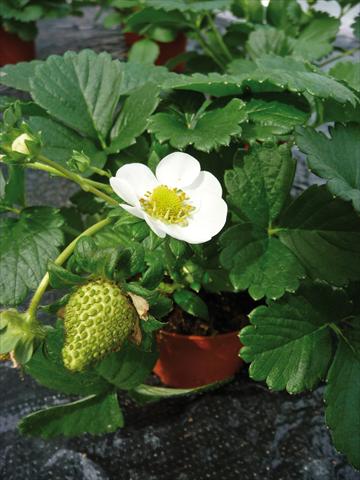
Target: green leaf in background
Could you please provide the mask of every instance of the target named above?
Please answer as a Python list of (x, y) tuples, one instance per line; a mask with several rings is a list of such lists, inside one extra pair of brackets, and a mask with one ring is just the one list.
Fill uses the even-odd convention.
[(185, 0), (147, 0), (146, 3), (149, 7), (152, 7), (161, 10), (169, 11), (178, 10), (184, 12), (193, 12), (197, 13), (209, 11), (211, 12), (215, 10), (225, 10), (230, 8), (232, 1), (230, 0), (220, 0), (196, 1), (188, 2)]
[(286, 55), (290, 53), (290, 48), (285, 34), (282, 30), (278, 30), (269, 26), (260, 26), (250, 33), (248, 40), (246, 43), (246, 49), (251, 59), (255, 60), (257, 58), (262, 56), (262, 55), (271, 53), (282, 56)]
[(329, 371), (325, 393), (325, 400), (326, 404), (325, 417), (327, 425), (330, 427), (332, 438), (336, 448), (347, 455), (348, 459), (356, 469), (360, 469), (360, 377), (360, 319), (358, 317), (351, 322), (349, 327), (345, 332), (351, 344), (350, 345), (342, 339), (340, 339), (335, 356), (334, 360)]
[(231, 199), (231, 203), (241, 210), (242, 213), (255, 224), (267, 229), (278, 216), (283, 208), (288, 198), (294, 176), (296, 163), (291, 156), (289, 146), (285, 144), (279, 146), (275, 145), (252, 147), (250, 153), (245, 156), (240, 166), (226, 172), (225, 177), (225, 183)]
[(0, 304), (7, 305), (15, 305), (21, 303), (25, 298), (29, 290), (36, 288), (46, 271), (48, 260), (53, 259), (58, 255), (58, 247), (63, 243), (63, 235), (61, 231), (63, 220), (56, 209), (45, 207), (31, 207), (23, 210), (18, 219), (12, 218), (0, 218)]
[[(59, 163), (63, 166), (68, 167), (67, 162), (71, 157), (74, 151), (82, 152), (90, 158), (92, 167), (102, 168), (106, 161), (106, 155), (103, 151), (98, 150), (92, 141), (80, 135), (76, 132), (47, 117), (30, 117), (28, 121), (28, 125), (33, 132), (40, 132), (41, 137), (43, 144), (42, 149), (42, 153), (49, 158)], [(82, 175), (86, 177), (94, 173), (89, 167)]]
[(334, 128), (330, 128), (330, 138), (321, 133), (309, 128), (299, 128), (297, 131), (296, 140), (297, 144), (302, 151), (307, 154), (307, 162), (311, 170), (318, 175), (328, 181), (327, 186), (330, 192), (344, 200), (351, 201), (355, 209), (360, 213), (360, 163), (359, 159), (360, 151), (360, 126), (356, 125), (350, 125), (344, 126), (339, 124)]
[(106, 394), (108, 395), (97, 396), (93, 395), (70, 403), (53, 407), (33, 413), (22, 419), (19, 424), (20, 433), (27, 435), (38, 436), (46, 439), (58, 436), (72, 437), (86, 433), (94, 434), (100, 434), (113, 432), (124, 425), (124, 421), (122, 413), (119, 406), (116, 393)]
[(359, 41), (360, 39), (360, 13), (355, 19), (351, 26), (353, 30), (354, 35)]
[(174, 301), (179, 305), (182, 310), (191, 315), (205, 320), (209, 320), (209, 313), (208, 308), (206, 304), (198, 295), (191, 291), (183, 289), (184, 290), (178, 290), (174, 292), (173, 297)]
[(294, 254), (275, 237), (268, 236), (267, 232), (259, 229), (248, 223), (236, 225), (225, 231), (221, 237), (221, 244), (223, 248), (220, 257), (221, 264), (230, 272), (230, 278), (235, 290), (248, 290), (253, 299), (258, 300), (265, 296), (272, 299), (276, 299), (282, 296), (286, 291), (295, 292), (299, 286), (299, 280), (305, 277), (305, 270)]
[(312, 278), (324, 280), (337, 286), (345, 285), (351, 280), (360, 280), (360, 218), (348, 203), (333, 197), (327, 190), (325, 186), (312, 186), (296, 199), (283, 214), (279, 220), (278, 237), (298, 258)]
[(349, 85), (352, 88), (358, 92), (360, 92), (360, 62), (355, 62), (347, 61), (345, 62), (338, 62), (335, 66), (330, 69), (329, 74), (338, 80), (343, 81)]
[(25, 206), (25, 179), (24, 168), (20, 166), (12, 165), (7, 165), (7, 172), (6, 181), (3, 176), (3, 189), (0, 197), (3, 203), (10, 206), (13, 205)]
[(147, 39), (143, 39), (134, 43), (130, 49), (128, 55), (128, 60), (132, 62), (136, 62), (142, 64), (154, 64), (160, 53), (160, 48), (157, 43), (151, 40)]
[(79, 373), (74, 373), (65, 368), (63, 364), (61, 352), (64, 341), (64, 330), (60, 321), (55, 330), (51, 331), (47, 336), (44, 349), (37, 349), (31, 360), (26, 366), (26, 372), (30, 374), (38, 383), (50, 389), (58, 391), (68, 395), (81, 395), (85, 396), (93, 394), (100, 394), (108, 391), (110, 387), (109, 383), (102, 377), (93, 370), (86, 371)]
[(150, 351), (143, 350), (128, 341), (127, 343), (122, 346), (120, 350), (109, 355), (97, 365), (96, 372), (103, 377), (110, 383), (123, 390), (130, 390), (134, 388), (145, 381), (150, 374), (156, 362), (158, 356), (156, 350)]
[(175, 113), (157, 113), (150, 118), (149, 131), (154, 134), (160, 143), (167, 141), (174, 147), (182, 149), (188, 145), (193, 145), (198, 150), (207, 152), (222, 145), (229, 145), (232, 136), (241, 134), (241, 130), (240, 123), (245, 121), (247, 117), (245, 110), (245, 104), (239, 99), (232, 99), (225, 107), (217, 109), (206, 111), (197, 117), (187, 118), (187, 114)]
[(250, 315), (251, 325), (246, 327), (241, 331), (240, 338), (244, 346), (240, 352), (241, 357), (246, 361), (251, 363), (249, 371), (251, 377), (255, 380), (266, 380), (267, 385), (274, 390), (286, 389), (290, 393), (298, 393), (315, 387), (319, 381), (325, 378), (332, 356), (332, 339), (329, 324), (340, 321), (348, 315), (350, 305), (344, 291), (335, 289), (324, 284), (309, 284), (300, 288), (295, 295), (288, 294), (276, 302), (270, 302), (268, 306), (261, 306), (255, 309)]
[(340, 20), (334, 17), (329, 16), (326, 14), (317, 14), (318, 17), (311, 21), (307, 27), (302, 31), (298, 38), (294, 39), (292, 43), (292, 52), (294, 55), (311, 61), (319, 59), (331, 53), (332, 49), (332, 41), (335, 40), (340, 24)]
[(291, 132), (296, 125), (303, 125), (307, 121), (309, 114), (300, 110), (294, 106), (276, 101), (266, 101), (258, 99), (254, 99), (246, 104), (246, 110), (250, 121), (265, 127), (274, 135), (283, 135)]
[(45, 62), (37, 60), (29, 62), (21, 62), (14, 65), (9, 64), (5, 66), (0, 69), (0, 84), (16, 89), (21, 91), (30, 92), (30, 79), (34, 76), (36, 67), (43, 64)]
[(110, 55), (106, 53), (97, 54), (89, 50), (84, 50), (79, 53), (68, 52), (61, 56), (51, 56), (41, 65), (36, 68), (35, 74), (31, 79), (31, 94), (34, 100), (53, 117), (68, 126), (94, 139), (98, 138), (103, 146), (106, 144), (106, 138), (113, 123), (116, 108), (119, 100), (122, 76), (120, 63), (112, 60)]
[(126, 99), (119, 115), (111, 131), (111, 143), (107, 151), (110, 153), (117, 153), (135, 143), (137, 137), (142, 134), (147, 127), (150, 115), (154, 112), (159, 102), (159, 97), (160, 89), (153, 84), (146, 84), (136, 90)]

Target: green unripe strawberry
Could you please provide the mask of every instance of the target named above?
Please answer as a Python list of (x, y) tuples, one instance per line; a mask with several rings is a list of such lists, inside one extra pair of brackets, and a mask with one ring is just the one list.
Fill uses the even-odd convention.
[(101, 279), (91, 281), (79, 288), (76, 292), (72, 294), (66, 306), (64, 319), (65, 337), (65, 342), (62, 352), (64, 364), (69, 370), (76, 371), (82, 370), (91, 362), (99, 360), (112, 351), (118, 350), (132, 331), (138, 316), (133, 304), (117, 285), (107, 280)]

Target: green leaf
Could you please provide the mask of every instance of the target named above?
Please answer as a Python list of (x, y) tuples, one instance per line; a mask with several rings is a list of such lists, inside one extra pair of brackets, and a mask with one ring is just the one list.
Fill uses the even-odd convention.
[(0, 84), (19, 90), (27, 92), (30, 92), (30, 79), (34, 76), (36, 68), (44, 63), (44, 62), (37, 60), (29, 62), (21, 62), (14, 65), (7, 65), (0, 69)]
[[(67, 162), (72, 156), (74, 151), (84, 152), (90, 159), (92, 167), (102, 168), (105, 165), (106, 157), (105, 153), (97, 149), (93, 142), (70, 129), (47, 117), (29, 117), (28, 122), (29, 127), (34, 132), (40, 133), (42, 142), (42, 153), (47, 157), (57, 162), (61, 165), (67, 168)], [(93, 171), (89, 167), (82, 175), (86, 177), (92, 175)]]
[(292, 42), (293, 46), (292, 53), (297, 56), (311, 61), (319, 59), (331, 53), (333, 47), (331, 43), (336, 37), (340, 24), (340, 20), (334, 17), (331, 17), (323, 13), (319, 18), (316, 18), (309, 23), (301, 33), (297, 39)]
[(285, 34), (282, 30), (278, 30), (269, 26), (259, 26), (257, 29), (250, 33), (248, 40), (246, 44), (246, 49), (251, 59), (255, 60), (257, 58), (262, 56), (262, 55), (271, 53), (282, 56), (289, 54), (291, 49), (290, 48)]
[(277, 101), (272, 101), (270, 102), (258, 99), (252, 99), (246, 106), (246, 110), (250, 121), (261, 124), (261, 125), (270, 129), (273, 135), (283, 135), (291, 132), (295, 125), (303, 125), (307, 120), (309, 116), (308, 114), (289, 104), (282, 103)]
[(58, 248), (63, 240), (63, 235), (60, 229), (63, 221), (57, 210), (46, 207), (33, 207), (22, 210), (19, 219), (9, 218), (0, 218), (0, 304), (13, 305), (21, 303), (25, 298), (29, 290), (36, 288), (46, 271), (48, 260), (53, 259), (58, 255)]
[(309, 64), (291, 57), (281, 57), (269, 54), (256, 59), (254, 70), (244, 69), (243, 59), (233, 61), (229, 66), (230, 75), (222, 75), (215, 73), (207, 75), (200, 74), (172, 76), (164, 80), (163, 87), (168, 88), (196, 91), (216, 96), (241, 95), (249, 89), (253, 92), (275, 92), (286, 90), (322, 98), (331, 98), (341, 103), (351, 102), (355, 106), (358, 100), (351, 90), (324, 73)]
[(348, 61), (346, 62), (338, 62), (335, 66), (330, 69), (329, 74), (338, 80), (343, 81), (349, 85), (352, 88), (358, 92), (360, 92), (360, 62), (354, 62)]
[(160, 53), (160, 49), (157, 43), (151, 40), (147, 39), (141, 39), (133, 44), (133, 45), (129, 51), (128, 56), (129, 61), (135, 62), (143, 64), (154, 64)]
[(156, 350), (150, 351), (143, 350), (128, 342), (118, 351), (109, 355), (96, 367), (96, 371), (110, 383), (123, 390), (130, 390), (134, 388), (145, 381), (150, 374), (156, 362), (158, 356)]
[(61, 435), (67, 437), (71, 437), (83, 434), (83, 433), (100, 434), (113, 432), (124, 425), (124, 421), (122, 413), (119, 406), (116, 393), (100, 396), (90, 396), (71, 403), (53, 407), (33, 413), (22, 419), (19, 424), (19, 428), (21, 433), (26, 435), (39, 436), (45, 439), (52, 438)]
[(193, 12), (197, 13), (209, 11), (211, 12), (215, 10), (225, 10), (230, 8), (232, 1), (228, 0), (193, 1), (189, 2), (186, 0), (147, 0), (146, 2), (147, 6), (152, 7), (156, 9), (168, 11), (177, 10), (184, 12)]
[(221, 236), (222, 251), (220, 257), (221, 264), (230, 272), (230, 278), (235, 290), (248, 290), (252, 298), (258, 300), (265, 296), (272, 299), (276, 299), (282, 296), (286, 291), (295, 292), (299, 286), (299, 279), (305, 278), (305, 270), (294, 254), (275, 237), (268, 236), (266, 232), (258, 229), (251, 224), (234, 225)]
[(64, 332), (60, 321), (56, 329), (52, 331), (47, 335), (45, 347), (36, 351), (31, 360), (26, 366), (26, 372), (32, 376), (38, 383), (50, 389), (69, 395), (84, 395), (99, 394), (108, 391), (110, 386), (107, 381), (92, 370), (86, 371), (79, 373), (74, 373), (65, 368), (63, 364), (61, 352), (64, 340)]
[(111, 131), (111, 143), (107, 151), (110, 153), (117, 153), (135, 143), (136, 138), (144, 132), (147, 127), (150, 115), (154, 112), (159, 102), (159, 97), (160, 89), (153, 84), (147, 84), (134, 91), (125, 101), (122, 109)]
[(191, 315), (200, 318), (204, 320), (208, 320), (209, 316), (208, 308), (206, 304), (198, 295), (193, 292), (188, 290), (182, 289), (174, 292), (173, 297), (174, 301), (179, 305), (182, 310)]
[(35, 101), (53, 117), (68, 126), (94, 139), (100, 138), (101, 144), (105, 144), (107, 135), (113, 123), (116, 108), (119, 100), (122, 77), (120, 63), (112, 60), (110, 55), (104, 52), (99, 55), (89, 50), (84, 50), (78, 54), (73, 52), (67, 52), (63, 57), (57, 56), (51, 56), (41, 65), (36, 68), (34, 76), (31, 80), (31, 94)]
[(300, 289), (296, 295), (287, 295), (277, 302), (270, 302), (268, 307), (262, 305), (249, 314), (251, 325), (246, 327), (241, 331), (240, 339), (244, 346), (240, 352), (241, 357), (246, 361), (251, 363), (249, 371), (251, 377), (255, 380), (266, 380), (267, 385), (274, 390), (286, 389), (290, 393), (298, 393), (315, 387), (319, 381), (325, 378), (332, 356), (332, 342), (329, 324), (340, 320), (346, 316), (349, 310), (349, 304), (346, 294), (341, 290), (336, 290), (324, 284), (308, 284)]
[(325, 413), (326, 422), (331, 430), (332, 438), (336, 448), (346, 455), (355, 468), (360, 469), (360, 374), (360, 330), (359, 319), (357, 319), (357, 324), (353, 323), (346, 333), (351, 341), (357, 354), (354, 351), (344, 340), (340, 339), (334, 359), (328, 374), (325, 395), (326, 408)]
[(3, 199), (7, 204), (12, 205), (18, 205), (22, 206), (25, 205), (25, 179), (24, 168), (20, 166), (14, 165), (8, 165), (8, 172)]
[(225, 107), (208, 111), (188, 121), (185, 114), (173, 113), (157, 113), (150, 118), (149, 131), (154, 134), (160, 143), (167, 141), (174, 147), (182, 149), (188, 145), (193, 145), (198, 150), (207, 152), (222, 145), (229, 145), (232, 136), (241, 134), (241, 130), (240, 123), (246, 120), (245, 104), (239, 99), (232, 99)]
[(58, 289), (59, 288), (63, 288), (76, 285), (83, 283), (86, 279), (67, 270), (51, 261), (48, 264), (48, 269), (50, 285), (54, 288)]
[(357, 16), (351, 26), (353, 30), (354, 35), (359, 41), (360, 39), (360, 15), (357, 15)]
[(327, 186), (330, 192), (344, 200), (351, 201), (355, 209), (360, 212), (360, 164), (359, 160), (360, 144), (360, 126), (354, 125), (350, 125), (344, 126), (340, 124), (330, 130), (331, 137), (329, 138), (323, 134), (310, 128), (299, 128), (297, 132), (296, 141), (300, 149), (307, 154), (307, 161), (310, 169), (315, 173), (328, 181)]
[(240, 167), (236, 167), (226, 172), (225, 177), (225, 183), (231, 199), (232, 204), (236, 205), (247, 218), (257, 225), (267, 229), (278, 216), (283, 208), (287, 200), (294, 176), (296, 164), (290, 153), (289, 146), (285, 145), (276, 146), (272, 145), (268, 146), (251, 147), (251, 153), (245, 156)]
[(106, 247), (104, 246), (100, 248), (94, 238), (85, 236), (82, 236), (77, 243), (74, 251), (73, 260), (81, 270), (88, 273), (92, 273), (99, 276), (103, 276), (111, 279), (120, 257), (120, 249), (116, 247)]
[(278, 237), (298, 258), (312, 278), (324, 280), (337, 286), (345, 285), (351, 280), (360, 280), (360, 218), (348, 203), (333, 197), (324, 187), (312, 186), (294, 201), (279, 219)]

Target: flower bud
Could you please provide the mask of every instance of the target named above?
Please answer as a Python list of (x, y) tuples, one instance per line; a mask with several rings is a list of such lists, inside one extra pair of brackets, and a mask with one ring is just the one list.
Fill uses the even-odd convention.
[(26, 141), (32, 141), (33, 139), (29, 134), (25, 133), (24, 133), (15, 138), (15, 139), (12, 143), (11, 148), (13, 152), (19, 153), (24, 155), (28, 155), (31, 153), (30, 152), (26, 143)]

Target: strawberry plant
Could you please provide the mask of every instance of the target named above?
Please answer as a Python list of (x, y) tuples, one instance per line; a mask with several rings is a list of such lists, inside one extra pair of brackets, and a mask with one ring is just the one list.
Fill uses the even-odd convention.
[[(336, 447), (347, 455), (351, 463), (360, 468), (359, 446), (360, 422), (360, 306), (358, 298), (360, 276), (359, 157), (359, 92), (348, 67), (336, 67), (327, 74), (305, 59), (265, 52), (247, 63), (248, 69), (238, 69), (234, 63), (228, 73), (181, 75), (169, 72), (166, 68), (112, 60), (110, 55), (87, 50), (0, 69), (0, 83), (27, 93), (26, 101), (4, 96), (0, 139), (1, 161), (4, 167), (0, 177), (0, 303), (0, 354), (8, 354), (43, 386), (81, 398), (70, 403), (52, 406), (24, 417), (19, 426), (23, 433), (45, 437), (110, 432), (122, 426), (124, 421), (116, 393), (120, 389), (142, 402), (193, 391), (150, 387), (145, 383), (157, 359), (155, 332), (165, 326), (170, 313), (180, 310), (206, 324), (211, 316), (205, 294), (246, 293), (257, 305), (249, 315), (250, 323), (240, 333), (242, 359), (250, 363), (250, 377), (267, 383), (270, 389), (299, 393), (325, 383), (326, 418)], [(24, 189), (24, 172), (28, 169), (41, 170), (76, 183), (80, 190), (70, 198), (71, 207), (28, 206)], [(301, 151), (306, 158), (307, 168), (322, 179), (321, 185), (314, 185), (299, 194), (292, 188)], [(42, 310), (59, 320), (43, 323), (37, 314)], [(43, 299), (47, 289), (58, 294), (52, 303)]]

